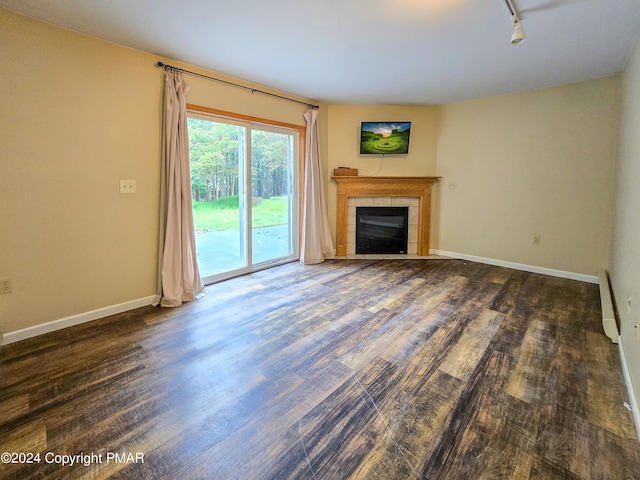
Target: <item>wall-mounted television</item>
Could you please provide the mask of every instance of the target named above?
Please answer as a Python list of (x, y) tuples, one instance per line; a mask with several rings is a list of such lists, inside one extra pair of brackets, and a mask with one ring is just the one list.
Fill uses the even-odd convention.
[(407, 154), (409, 150), (409, 143), (411, 122), (362, 122), (361, 127), (360, 154), (388, 155), (395, 154)]

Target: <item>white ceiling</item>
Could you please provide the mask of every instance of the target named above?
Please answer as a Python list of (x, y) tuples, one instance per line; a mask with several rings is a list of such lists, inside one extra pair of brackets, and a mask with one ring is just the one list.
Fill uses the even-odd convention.
[(611, 75), (624, 69), (635, 38), (640, 31), (640, 0), (514, 0), (526, 33), (526, 42), (516, 46), (509, 44), (512, 31), (510, 14), (504, 0), (92, 0), (0, 0), (0, 6), (73, 30), (113, 42), (302, 96), (320, 102), (350, 104), (440, 104), (591, 79)]

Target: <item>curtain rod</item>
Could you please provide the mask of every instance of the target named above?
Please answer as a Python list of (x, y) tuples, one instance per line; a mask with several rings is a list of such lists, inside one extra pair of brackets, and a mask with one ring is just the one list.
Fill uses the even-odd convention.
[(258, 93), (274, 97), (293, 102), (305, 105), (314, 109), (318, 109), (319, 106), (287, 97), (275, 94), (228, 81), (213, 77), (165, 64), (159, 60), (156, 65), (165, 69), (170, 69), (218, 82), (251, 91), (251, 93)]

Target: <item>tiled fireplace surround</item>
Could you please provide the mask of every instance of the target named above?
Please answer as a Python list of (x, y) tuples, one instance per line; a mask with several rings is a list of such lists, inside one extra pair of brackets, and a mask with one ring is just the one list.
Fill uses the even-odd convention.
[(338, 186), (336, 244), (336, 253), (338, 257), (355, 255), (355, 211), (357, 206), (409, 206), (408, 255), (425, 257), (429, 255), (430, 208), (431, 198), (431, 185), (441, 177), (372, 177), (350, 176), (333, 176)]
[(367, 207), (372, 206), (387, 207), (391, 206), (398, 207), (409, 207), (408, 216), (408, 236), (407, 255), (417, 255), (418, 223), (418, 213), (419, 197), (393, 197), (371, 196), (363, 196), (361, 197), (348, 197), (347, 227), (347, 255), (355, 255), (356, 225), (356, 207)]

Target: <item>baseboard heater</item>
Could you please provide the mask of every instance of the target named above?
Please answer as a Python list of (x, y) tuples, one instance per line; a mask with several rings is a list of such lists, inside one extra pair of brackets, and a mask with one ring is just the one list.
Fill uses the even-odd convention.
[(613, 304), (608, 276), (606, 270), (600, 270), (598, 273), (600, 293), (602, 314), (602, 322), (605, 334), (609, 337), (614, 344), (617, 344), (619, 335), (617, 324), (614, 311)]

